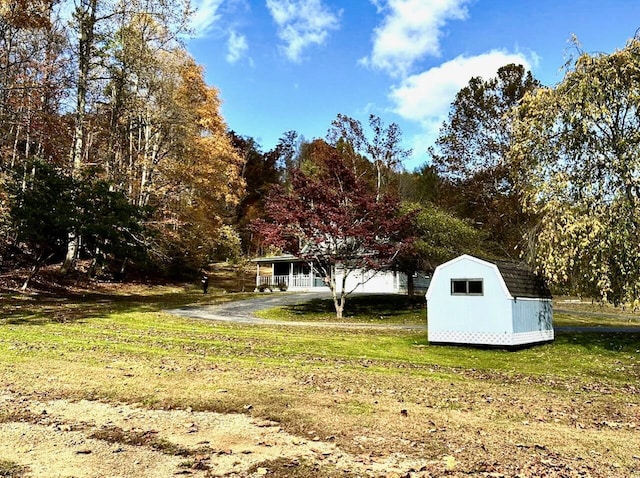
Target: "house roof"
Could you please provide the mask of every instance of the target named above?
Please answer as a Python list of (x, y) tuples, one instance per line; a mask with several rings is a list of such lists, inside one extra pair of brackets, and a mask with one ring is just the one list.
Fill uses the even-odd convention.
[(542, 278), (531, 271), (529, 267), (524, 264), (509, 261), (495, 260), (486, 260), (496, 265), (503, 278), (508, 290), (513, 297), (532, 298), (552, 298), (551, 292)]
[(258, 263), (267, 263), (290, 262), (297, 262), (302, 260), (291, 254), (284, 254), (284, 255), (265, 257), (260, 257), (252, 259), (251, 262)]

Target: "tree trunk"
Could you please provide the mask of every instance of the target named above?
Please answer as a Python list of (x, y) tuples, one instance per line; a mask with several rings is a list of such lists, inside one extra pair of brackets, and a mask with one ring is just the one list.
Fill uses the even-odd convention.
[(347, 296), (346, 291), (346, 284), (347, 274), (343, 274), (341, 284), (341, 290), (338, 295), (337, 288), (336, 279), (337, 271), (335, 267), (332, 267), (331, 276), (329, 282), (333, 297), (334, 305), (336, 312), (336, 319), (342, 319)]
[(101, 249), (98, 247), (96, 247), (93, 260), (92, 261), (88, 271), (88, 278), (94, 278), (97, 271), (103, 262), (103, 255)]
[(75, 120), (73, 142), (71, 150), (71, 162), (72, 174), (76, 174), (79, 170), (81, 166), (84, 151), (85, 119), (90, 67), (93, 48), (96, 18), (97, 0), (85, 0), (86, 8), (79, 6), (76, 12), (79, 24), (78, 29), (79, 40), (78, 45), (78, 73), (76, 95), (76, 103)]
[[(96, 18), (97, 0), (84, 0), (76, 11), (79, 24), (78, 29), (79, 40), (78, 45), (78, 73), (76, 95), (76, 105), (73, 141), (70, 153), (70, 165), (72, 176), (76, 178), (81, 169), (85, 148), (85, 125), (86, 107), (91, 59), (92, 58)], [(67, 253), (61, 271), (64, 275), (74, 268), (77, 259), (80, 246), (80, 237), (71, 231), (68, 237)]]
[(337, 319), (341, 319), (343, 318), (344, 304), (344, 297), (341, 297), (339, 300), (335, 298), (334, 299), (334, 304), (336, 312), (336, 317)]
[(34, 264), (34, 265), (31, 270), (31, 271), (25, 281), (21, 287), (21, 291), (26, 291), (29, 286), (31, 281), (35, 276), (37, 273), (39, 269), (39, 265), (38, 264)]
[(376, 172), (377, 172), (376, 189), (376, 202), (379, 202), (381, 197), (382, 183), (382, 162), (379, 160), (375, 160)]
[(22, 286), (20, 290), (25, 291), (29, 287), (30, 283), (37, 274), (42, 265), (54, 255), (52, 254), (45, 258), (43, 253), (39, 254), (28, 276)]
[(115, 279), (120, 282), (124, 282), (125, 275), (127, 263), (128, 263), (128, 258), (124, 257), (121, 267), (119, 271), (115, 273)]
[(77, 259), (80, 246), (80, 237), (74, 232), (70, 232), (68, 236), (67, 252), (62, 266), (60, 270), (62, 274), (66, 274), (75, 268), (75, 264)]

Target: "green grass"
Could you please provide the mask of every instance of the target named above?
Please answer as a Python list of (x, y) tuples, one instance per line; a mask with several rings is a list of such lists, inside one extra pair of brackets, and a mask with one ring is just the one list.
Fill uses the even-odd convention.
[[(305, 435), (309, 429), (333, 436), (342, 447), (357, 451), (356, 436), (380, 434), (388, 450), (406, 453), (406, 440), (417, 442), (414, 452), (429, 455), (448, 454), (452, 443), (469, 454), (457, 459), (472, 473), (479, 457), (506, 449), (505, 436), (516, 443), (529, 440), (549, 441), (563, 454), (584, 453), (603, 445), (604, 435), (595, 434), (609, 423), (622, 423), (619, 446), (632, 448), (634, 438), (622, 431), (636, 422), (640, 398), (635, 384), (640, 383), (640, 326), (637, 333), (558, 333), (555, 342), (518, 351), (428, 345), (425, 330), (412, 331), (399, 328), (367, 328), (309, 327), (274, 325), (254, 326), (181, 318), (163, 313), (162, 309), (190, 303), (213, 303), (246, 297), (232, 294), (214, 294), (204, 297), (195, 290), (178, 288), (149, 288), (58, 299), (3, 295), (0, 309), (0, 385), (22, 394), (43, 394), (51, 398), (87, 399), (137, 403), (150, 407), (246, 412), (278, 421), (291, 432)], [(372, 297), (352, 300), (348, 305), (353, 323), (424, 323), (424, 311), (419, 305), (396, 298)], [(330, 301), (270, 311), (273, 317), (295, 320), (333, 320)], [(621, 451), (610, 460), (622, 461), (628, 472), (635, 463), (629, 453)], [(427, 425), (437, 431), (427, 437), (419, 420), (437, 422), (446, 417), (447, 425)], [(516, 429), (524, 422), (538, 424), (521, 437)], [(483, 444), (489, 451), (476, 448), (480, 431), (489, 437)], [(562, 324), (576, 324), (575, 316), (559, 315)], [(412, 422), (401, 422), (400, 410), (407, 410)], [(527, 456), (526, 447), (506, 454)], [(566, 443), (555, 441), (566, 434)], [(549, 415), (549, 423), (538, 420)]]
[(166, 286), (153, 286), (138, 285), (134, 286), (124, 286), (120, 289), (107, 289), (87, 290), (60, 296), (45, 294), (34, 294), (0, 293), (0, 323), (22, 323), (26, 325), (36, 325), (54, 322), (64, 322), (109, 316), (130, 312), (156, 312), (189, 304), (207, 305), (253, 297), (252, 293), (232, 294), (220, 293), (202, 294), (201, 290), (193, 286), (170, 285)]
[[(411, 297), (398, 295), (356, 295), (347, 298), (343, 321), (354, 323), (363, 323), (384, 325), (389, 324), (426, 324), (426, 309), (423, 295)], [(269, 309), (261, 311), (255, 315), (266, 319), (282, 321), (336, 322), (335, 308), (332, 299), (314, 299), (306, 303)]]
[(630, 328), (634, 327), (640, 329), (640, 319), (633, 318), (619, 317), (597, 316), (599, 315), (589, 316), (580, 315), (577, 313), (558, 313), (554, 313), (554, 325), (557, 326), (584, 327), (596, 327), (611, 328), (615, 327)]
[[(168, 358), (202, 357), (209, 362), (220, 360), (237, 362), (242, 366), (265, 364), (276, 367), (322, 366), (324, 360), (343, 362), (345, 366), (360, 367), (363, 362), (379, 367), (410, 365), (409, 373), (420, 374), (427, 368), (469, 369), (535, 376), (583, 377), (585, 381), (600, 380), (627, 381), (628, 374), (620, 368), (620, 359), (635, 371), (640, 357), (640, 329), (638, 334), (576, 333), (559, 333), (554, 343), (513, 352), (498, 350), (449, 346), (429, 346), (424, 331), (413, 332), (400, 330), (336, 329), (291, 327), (249, 327), (178, 318), (158, 312), (160, 306), (174, 305), (184, 300), (167, 300), (164, 295), (156, 295), (154, 305), (137, 297), (120, 298), (107, 308), (101, 308), (90, 302), (66, 303), (67, 317), (60, 320), (60, 313), (52, 320), (47, 303), (39, 313), (36, 307), (29, 309), (28, 315), (21, 316), (14, 313), (0, 323), (0, 345), (4, 351), (3, 362), (15, 363), (36, 360), (53, 360), (61, 357), (82, 362), (100, 363), (107, 360), (158, 362)], [(383, 298), (380, 309), (389, 317), (421, 316), (424, 312), (417, 309), (399, 310), (397, 301)], [(354, 322), (377, 323), (370, 309), (378, 309), (370, 297), (360, 302), (353, 300), (353, 310), (363, 309), (364, 313), (349, 319)], [(303, 316), (306, 308), (316, 310), (317, 302), (309, 305), (286, 308), (275, 315)], [(561, 322), (570, 324), (575, 322), (570, 316)], [(315, 314), (308, 314), (305, 318), (310, 321)], [(381, 323), (397, 323), (393, 319)]]

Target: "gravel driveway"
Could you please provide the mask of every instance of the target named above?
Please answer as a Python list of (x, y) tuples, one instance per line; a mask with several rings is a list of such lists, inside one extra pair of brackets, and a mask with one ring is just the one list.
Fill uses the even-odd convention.
[(331, 292), (288, 292), (286, 293), (266, 293), (259, 297), (217, 305), (210, 305), (206, 306), (196, 305), (167, 310), (164, 312), (190, 318), (196, 318), (257, 325), (276, 325), (299, 326), (362, 328), (397, 328), (409, 330), (426, 330), (426, 326), (419, 324), (414, 325), (392, 324), (381, 325), (377, 324), (338, 322), (283, 321), (262, 319), (255, 316), (255, 311), (288, 305), (300, 304), (318, 298), (331, 300)]
[[(231, 302), (219, 305), (200, 305), (186, 306), (165, 311), (169, 313), (185, 317), (258, 325), (272, 325), (337, 327), (397, 328), (408, 330), (426, 330), (426, 325), (418, 324), (411, 325), (395, 324), (380, 325), (376, 324), (337, 322), (281, 321), (262, 319), (255, 316), (255, 312), (265, 309), (304, 303), (317, 298), (331, 299), (330, 292), (288, 292), (286, 293), (267, 293), (255, 298)], [(608, 327), (604, 325), (599, 327), (561, 326), (554, 327), (555, 332), (577, 332), (640, 333), (640, 327)], [(597, 314), (588, 312), (565, 310), (556, 310), (556, 312), (568, 313), (581, 316), (593, 316)], [(606, 316), (614, 316), (612, 313)]]
[[(204, 306), (198, 305), (186, 306), (175, 309), (167, 310), (166, 312), (184, 317), (252, 324), (301, 324), (303, 323), (284, 322), (262, 319), (254, 316), (255, 312), (265, 309), (304, 303), (317, 298), (331, 299), (330, 292), (306, 292), (304, 293), (266, 293), (259, 297), (217, 305), (210, 305)], [(311, 325), (307, 321), (304, 325)]]

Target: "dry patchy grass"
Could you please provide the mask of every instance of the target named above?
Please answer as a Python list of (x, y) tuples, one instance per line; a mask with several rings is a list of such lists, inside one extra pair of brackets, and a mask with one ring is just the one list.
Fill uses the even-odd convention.
[[(130, 403), (150, 409), (234, 412), (277, 422), (287, 432), (313, 442), (333, 444), (349, 456), (353, 475), (345, 474), (345, 461), (332, 462), (322, 457), (272, 460), (254, 465), (243, 476), (360, 476), (355, 471), (377, 477), (392, 462), (407, 476), (640, 476), (640, 421), (640, 334), (559, 334), (556, 343), (514, 352), (427, 345), (423, 332), (234, 325), (177, 318), (161, 313), (161, 307), (191, 300), (227, 300), (229, 295), (212, 295), (203, 299), (193, 291), (158, 291), (152, 295), (137, 293), (88, 299), (66, 298), (52, 321), (50, 302), (31, 299), (28, 315), (15, 311), (15, 304), (9, 302), (10, 313), (0, 326), (0, 383), (5, 390), (29, 400), (95, 400)], [(113, 426), (94, 433), (95, 438), (148, 447), (175, 454), (173, 441), (156, 441), (148, 431), (134, 432)], [(36, 421), (38, 417), (16, 414), (0, 421)], [(188, 466), (195, 466), (193, 452), (183, 450)]]
[(5, 478), (23, 478), (28, 471), (26, 467), (21, 466), (14, 462), (0, 459), (0, 477)]

